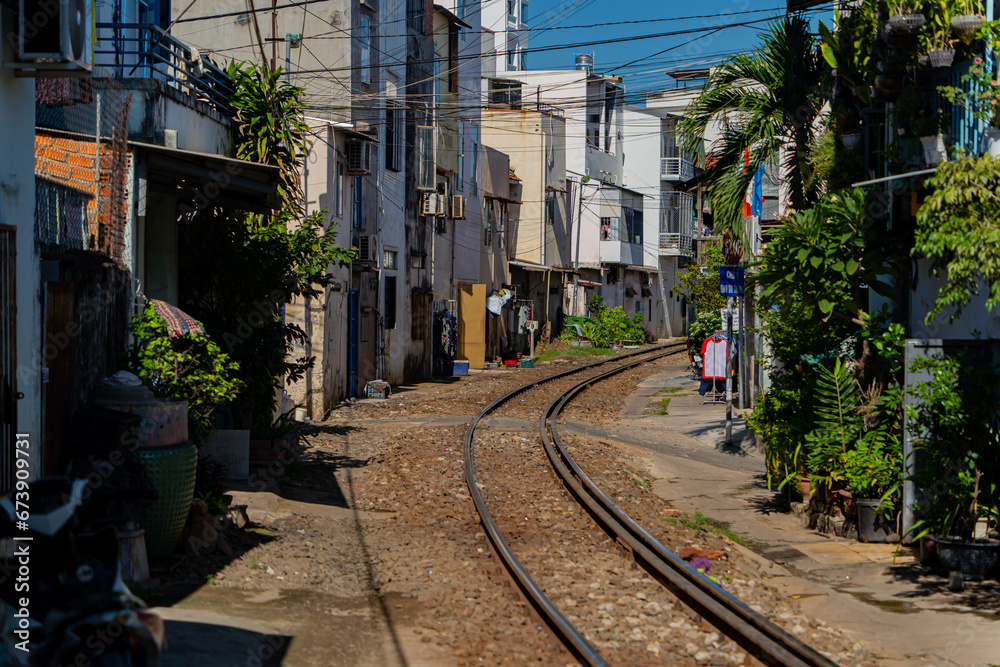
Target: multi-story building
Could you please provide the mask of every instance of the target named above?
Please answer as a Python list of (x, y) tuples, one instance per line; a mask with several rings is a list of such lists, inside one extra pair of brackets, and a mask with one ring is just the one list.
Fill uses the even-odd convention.
[(528, 0), (481, 0), (483, 41), (482, 52), (484, 56), (482, 66), (484, 79), (502, 77), (504, 72), (523, 70), (527, 69), (526, 49), (527, 45)]
[(520, 106), (525, 102), (565, 109), (565, 144), (571, 262), (577, 272), (573, 287), (568, 290), (564, 306), (566, 314), (584, 314), (586, 301), (591, 294), (600, 294), (609, 307), (621, 307), (630, 315), (642, 311), (648, 329), (659, 320), (651, 291), (652, 275), (657, 266), (647, 266), (643, 244), (657, 233), (644, 214), (644, 201), (641, 193), (629, 187), (625, 177), (623, 89), (620, 78), (595, 74), (591, 56), (578, 56), (574, 70), (509, 72), (504, 75), (508, 80), (520, 82), (520, 89), (505, 91), (512, 104)]
[(624, 143), (627, 156), (624, 175), (631, 187), (642, 195), (644, 207), (644, 219), (655, 225), (658, 232), (647, 236), (643, 242), (644, 265), (657, 266), (660, 280), (649, 282), (650, 297), (658, 303), (655, 330), (659, 336), (681, 336), (686, 330), (686, 304), (682, 295), (675, 290), (677, 274), (685, 268), (694, 255), (693, 240), (696, 233), (695, 195), (688, 191), (688, 185), (695, 177), (693, 161), (684, 156), (677, 143), (675, 130), (678, 117), (664, 111), (633, 106), (625, 106)]
[(558, 327), (562, 305), (563, 283), (571, 268), (567, 208), (565, 145), (566, 139), (566, 123), (562, 111), (551, 107), (537, 106), (510, 109), (507, 103), (492, 103), (482, 112), (484, 141), (488, 146), (508, 154), (511, 172), (516, 177), (520, 196), (512, 206), (505, 234), (510, 280), (516, 294), (508, 331), (524, 340), (529, 334), (522, 324), (519, 311), (525, 308), (530, 316), (523, 320), (540, 322), (536, 334), (547, 341)]

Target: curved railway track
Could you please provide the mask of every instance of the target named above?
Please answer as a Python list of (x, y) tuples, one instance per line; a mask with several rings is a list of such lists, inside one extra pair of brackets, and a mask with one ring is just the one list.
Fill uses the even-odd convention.
[(488, 540), (509, 574), (527, 600), (567, 649), (586, 665), (604, 666), (609, 664), (548, 596), (519, 559), (487, 507), (475, 466), (474, 440), (479, 423), (516, 397), (548, 383), (609, 366), (562, 391), (543, 411), (538, 423), (542, 444), (555, 473), (600, 527), (630, 552), (636, 563), (696, 613), (765, 664), (796, 666), (830, 666), (834, 663), (758, 613), (695, 570), (655, 539), (624, 512), (580, 469), (562, 443), (555, 419), (570, 401), (588, 387), (614, 375), (680, 351), (685, 345), (680, 343), (632, 353), (559, 373), (523, 385), (499, 398), (482, 410), (472, 421), (466, 435), (464, 459), (467, 483)]

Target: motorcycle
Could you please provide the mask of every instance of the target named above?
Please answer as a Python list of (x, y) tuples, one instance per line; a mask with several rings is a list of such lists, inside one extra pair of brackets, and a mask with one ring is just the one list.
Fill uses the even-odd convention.
[(118, 533), (110, 507), (121, 500), (121, 492), (109, 487), (89, 488), (87, 481), (52, 476), (26, 484), (21, 481), (14, 492), (0, 499), (0, 536), (5, 546), (0, 562), (0, 665), (26, 667), (157, 667), (164, 642), (164, 622), (127, 588), (122, 579)]

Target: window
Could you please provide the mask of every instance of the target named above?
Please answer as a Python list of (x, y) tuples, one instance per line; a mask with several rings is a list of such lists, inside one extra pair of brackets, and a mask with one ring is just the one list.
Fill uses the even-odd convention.
[(411, 268), (416, 269), (421, 269), (425, 268), (425, 261), (426, 255), (423, 253), (411, 253), (410, 260), (410, 264)]
[(521, 2), (521, 13), (520, 20), (522, 23), (526, 23), (528, 19), (528, 14), (527, 10), (528, 4), (525, 2)]
[(343, 191), (344, 189), (344, 164), (338, 160), (336, 168), (336, 175), (334, 184), (335, 194), (335, 203), (336, 215), (342, 218), (344, 213)]
[(518, 0), (507, 0), (507, 8), (508, 16), (509, 20), (516, 22), (516, 18), (517, 7), (519, 3)]
[(486, 203), (486, 209), (484, 219), (484, 247), (492, 247), (492, 232), (494, 224), (496, 200), (488, 199)]
[(352, 214), (352, 223), (355, 228), (363, 228), (362, 201), (362, 187), (363, 183), (362, 176), (353, 176), (353, 191)]
[(427, 189), (432, 190), (436, 188), (435, 177), (435, 128), (431, 126), (417, 126), (416, 165), (417, 171), (416, 185), (417, 189)]
[(406, 4), (407, 20), (407, 27), (421, 34), (425, 33), (425, 19), (424, 4), (423, 0), (407, 0)]
[(396, 296), (397, 278), (394, 276), (386, 276), (384, 279), (384, 327), (387, 329), (396, 329)]
[(397, 260), (398, 252), (394, 250), (384, 250), (383, 255), (383, 270), (397, 270)]
[(402, 126), (404, 111), (397, 103), (391, 101), (387, 103), (385, 114), (385, 158), (386, 168), (393, 171), (400, 171), (402, 166), (401, 149), (403, 141)]
[(499, 202), (496, 230), (497, 228), (497, 240), (499, 249), (503, 250), (505, 246), (505, 225), (508, 213), (508, 208), (506, 203), (500, 203)]
[(470, 185), (469, 191), (472, 196), (477, 195), (478, 181), (478, 168), (479, 146), (479, 129), (476, 125), (472, 125), (471, 130), (471, 171), (469, 179)]
[(361, 20), (360, 51), (360, 66), (361, 82), (366, 85), (371, 85), (371, 21), (368, 16), (362, 15)]
[[(643, 303), (640, 299), (635, 302), (635, 312), (640, 315), (643, 315)], [(642, 318), (645, 319), (645, 317)]]
[(467, 0), (458, 0), (457, 5), (457, 14), (460, 20), (465, 20), (468, 12), (467, 7)]
[(555, 220), (555, 193), (552, 191), (547, 191), (545, 197), (545, 217), (548, 224), (554, 224)]
[(455, 190), (460, 192), (464, 191), (465, 171), (465, 122), (459, 121), (459, 137), (458, 160), (458, 170), (455, 179)]
[(507, 52), (507, 63), (508, 69), (512, 70), (516, 69), (516, 50), (512, 47), (508, 47)]

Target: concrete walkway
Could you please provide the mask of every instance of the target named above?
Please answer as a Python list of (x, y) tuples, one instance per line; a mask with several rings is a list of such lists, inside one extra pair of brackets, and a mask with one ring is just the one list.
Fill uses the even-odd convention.
[[(760, 568), (792, 598), (800, 600), (804, 611), (846, 631), (873, 650), (882, 665), (1000, 665), (1000, 585), (995, 581), (968, 584), (964, 593), (948, 592), (945, 578), (919, 565), (907, 548), (898, 552), (895, 545), (861, 543), (804, 529), (800, 518), (782, 508), (766, 486), (763, 456), (757, 451), (741, 417), (734, 420), (732, 447), (724, 446), (725, 405), (702, 405), (703, 398), (697, 394), (698, 381), (680, 367), (644, 381), (625, 406), (626, 417), (602, 436), (616, 439), (649, 458), (657, 479), (652, 490), (676, 508), (692, 514), (696, 511), (746, 537), (754, 552), (767, 559)], [(670, 397), (666, 415), (649, 414), (659, 410), (659, 400)]]

